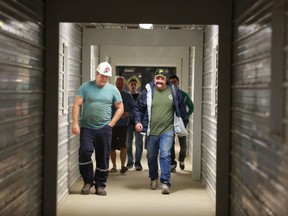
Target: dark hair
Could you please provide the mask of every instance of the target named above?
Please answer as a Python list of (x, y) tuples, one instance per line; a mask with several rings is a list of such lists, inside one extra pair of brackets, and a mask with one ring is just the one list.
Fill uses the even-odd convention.
[(179, 79), (177, 75), (174, 74), (169, 77), (169, 81), (174, 78), (176, 78), (176, 79), (179, 83)]

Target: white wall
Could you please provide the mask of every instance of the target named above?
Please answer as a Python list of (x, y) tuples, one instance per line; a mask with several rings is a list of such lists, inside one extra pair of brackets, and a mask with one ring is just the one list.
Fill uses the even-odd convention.
[[(111, 62), (110, 62), (114, 70), (117, 66), (167, 66), (176, 67), (178, 76), (188, 76), (188, 61), (187, 56), (189, 55), (188, 51), (189, 51), (187, 47), (147, 47), (125, 46), (101, 46), (101, 52), (100, 59), (105, 59), (108, 55)], [(188, 82), (182, 85), (188, 88)], [(185, 61), (183, 65), (181, 63), (183, 58)], [(113, 72), (113, 76), (115, 76), (115, 70)]]

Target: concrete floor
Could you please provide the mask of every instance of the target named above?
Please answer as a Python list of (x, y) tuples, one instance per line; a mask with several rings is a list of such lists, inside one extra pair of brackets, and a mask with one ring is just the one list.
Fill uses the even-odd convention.
[[(151, 191), (149, 188), (150, 181), (148, 177), (148, 170), (146, 158), (143, 154), (142, 164), (144, 169), (141, 171), (128, 170), (126, 174), (115, 173), (110, 173), (107, 184), (107, 196), (99, 196), (94, 194), (95, 190), (91, 188), (91, 195), (81, 195), (80, 191), (83, 184), (82, 180), (79, 180), (68, 196), (58, 208), (57, 216), (144, 216), (215, 216), (215, 205), (210, 198), (201, 183), (196, 181), (191, 181), (192, 167), (191, 160), (186, 159), (185, 164), (186, 166), (183, 172), (177, 166), (177, 172), (171, 174), (171, 182), (172, 186), (170, 195), (162, 195), (160, 190)], [(121, 163), (118, 160), (117, 164), (119, 168)], [(117, 160), (119, 157), (119, 152), (117, 152)], [(147, 152), (144, 149), (144, 154)]]

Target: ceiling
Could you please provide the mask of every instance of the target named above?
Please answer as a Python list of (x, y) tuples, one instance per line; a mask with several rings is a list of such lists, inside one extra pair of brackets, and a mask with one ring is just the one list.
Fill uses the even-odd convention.
[[(124, 24), (106, 23), (82, 23), (84, 27), (84, 28), (88, 28), (107, 29), (140, 29), (139, 25), (137, 24)], [(153, 30), (159, 29), (164, 30), (199, 30), (203, 31), (206, 26), (207, 25), (180, 25), (182, 24), (175, 25), (167, 24), (159, 25), (155, 25), (154, 23), (153, 28)]]

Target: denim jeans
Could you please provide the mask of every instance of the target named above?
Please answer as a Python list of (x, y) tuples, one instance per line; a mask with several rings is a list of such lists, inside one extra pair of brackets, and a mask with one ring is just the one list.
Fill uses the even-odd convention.
[(127, 151), (128, 160), (127, 162), (127, 166), (133, 165), (134, 164), (133, 149), (133, 138), (135, 134), (135, 145), (136, 149), (135, 154), (135, 166), (141, 166), (141, 161), (143, 150), (143, 135), (136, 131), (134, 125), (130, 125), (128, 128), (127, 133), (127, 141), (126, 145)]
[(157, 179), (159, 177), (158, 170), (158, 160), (159, 150), (160, 152), (160, 167), (161, 173), (160, 178), (160, 182), (166, 184), (170, 187), (171, 186), (170, 182), (170, 178), (171, 174), (170, 173), (171, 153), (171, 149), (173, 144), (174, 136), (174, 131), (173, 129), (171, 130), (166, 132), (158, 136), (151, 135), (147, 137), (147, 156), (149, 171), (149, 176), (151, 180)]
[[(102, 128), (97, 130), (82, 127), (80, 133), (80, 137), (79, 160), (79, 165), (80, 173), (85, 183), (93, 183), (93, 176), (94, 178), (96, 188), (100, 186), (105, 187), (107, 181), (109, 169), (109, 164), (111, 145), (112, 127), (107, 125)], [(96, 168), (94, 177), (93, 174), (94, 172), (93, 167), (93, 163), (91, 157), (94, 151), (95, 149)]]
[[(180, 137), (179, 137), (176, 135), (174, 135), (178, 137), (180, 148), (178, 161), (180, 162), (184, 162), (184, 161), (186, 157), (187, 145), (186, 140), (186, 136)], [(171, 165), (177, 165), (177, 162), (175, 160), (176, 156), (175, 155), (175, 138), (173, 142), (173, 147), (171, 149)]]

